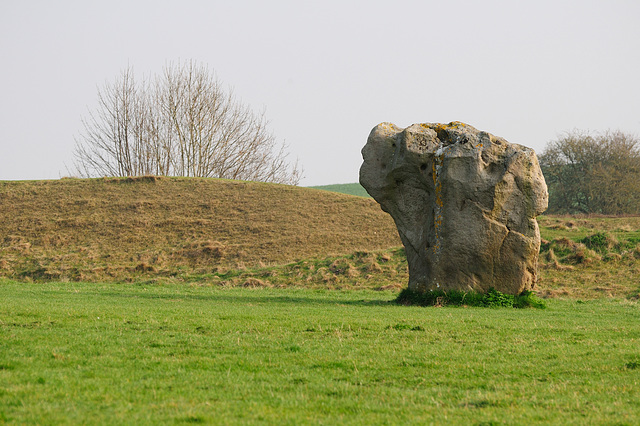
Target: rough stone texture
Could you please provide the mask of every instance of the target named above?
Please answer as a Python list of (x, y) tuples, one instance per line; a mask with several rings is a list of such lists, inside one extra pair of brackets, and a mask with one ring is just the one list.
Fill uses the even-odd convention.
[(546, 209), (548, 201), (547, 187), (534, 151), (460, 122), (446, 124), (424, 123), (402, 129), (390, 123), (382, 123), (373, 129), (362, 152), (364, 161), (360, 170), (360, 182), (368, 192), (395, 221), (407, 255), (409, 270), (409, 289), (420, 292), (439, 289), (485, 292), (492, 287), (504, 293), (515, 294), (535, 288), (540, 238), (536, 217)]

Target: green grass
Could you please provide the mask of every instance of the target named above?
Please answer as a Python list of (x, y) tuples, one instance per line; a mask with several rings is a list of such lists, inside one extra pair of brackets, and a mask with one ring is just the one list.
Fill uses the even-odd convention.
[[(11, 182), (0, 182), (0, 423), (117, 423), (136, 424), (181, 423), (356, 423), (421, 424), (640, 423), (640, 217), (539, 217), (542, 241), (537, 291), (548, 309), (492, 309), (468, 307), (470, 295), (436, 295), (436, 299), (421, 301), (430, 307), (402, 306), (394, 302), (408, 280), (406, 259), (391, 218), (372, 200), (305, 188), (203, 179), (144, 178)], [(532, 305), (540, 301), (532, 295), (525, 300), (495, 295), (476, 295), (481, 305)]]
[(540, 226), (542, 237), (549, 240), (565, 237), (573, 240), (578, 241), (598, 232), (605, 232), (623, 241), (640, 242), (640, 217), (590, 217), (552, 216), (544, 215), (538, 217), (538, 222)]
[(620, 299), (576, 300), (550, 299), (547, 309), (512, 309), (408, 307), (391, 303), (398, 294), (389, 291), (219, 288), (215, 286), (60, 283), (22, 283), (0, 280), (0, 422), (43, 424), (273, 423), (292, 424), (310, 423), (397, 424), (451, 423), (455, 424), (596, 423), (633, 424), (640, 422), (640, 310), (637, 302)]
[(467, 292), (454, 290), (450, 291), (439, 290), (426, 292), (418, 292), (407, 289), (402, 290), (396, 299), (396, 303), (404, 305), (431, 306), (439, 307), (450, 306), (483, 307), (492, 308), (504, 307), (517, 308), (534, 308), (545, 309), (546, 305), (545, 301), (537, 297), (535, 293), (531, 291), (524, 291), (522, 294), (516, 295), (505, 294), (492, 288), (485, 293), (479, 293), (472, 291)]

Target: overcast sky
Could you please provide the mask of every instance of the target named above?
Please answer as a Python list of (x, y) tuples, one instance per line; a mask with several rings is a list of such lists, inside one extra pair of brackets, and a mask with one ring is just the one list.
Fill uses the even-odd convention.
[(96, 106), (97, 87), (114, 80), (125, 67), (132, 66), (136, 75), (160, 72), (167, 61), (194, 60), (205, 64), (247, 104), (259, 111), (265, 108), (272, 132), (288, 145), (306, 171), (302, 186), (356, 182), (362, 160), (360, 152), (372, 127), (386, 120), (403, 127), (414, 123), (460, 121), (539, 151), (558, 134), (575, 128), (589, 130), (617, 129), (640, 136), (640, 0), (432, 1), (354, 1), (344, 0), (302, 1), (189, 0), (169, 1), (102, 1), (0, 0), (0, 179), (56, 179), (68, 175), (73, 166), (74, 137), (81, 131), (81, 118)]

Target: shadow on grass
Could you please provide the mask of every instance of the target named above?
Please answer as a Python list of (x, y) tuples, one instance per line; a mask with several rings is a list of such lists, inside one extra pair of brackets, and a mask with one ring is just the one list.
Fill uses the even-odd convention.
[[(388, 300), (375, 300), (363, 299), (355, 300), (330, 297), (317, 297), (313, 295), (305, 296), (291, 296), (267, 294), (220, 294), (200, 295), (171, 293), (163, 294), (125, 291), (121, 292), (111, 291), (81, 291), (76, 295), (88, 295), (100, 297), (106, 297), (126, 299), (164, 300), (175, 301), (202, 301), (231, 303), (260, 304), (270, 304), (274, 303), (283, 304), (308, 305), (334, 305), (357, 306), (398, 306), (395, 302), (395, 297)], [(68, 295), (68, 292), (56, 291), (51, 292)], [(258, 293), (263, 290), (248, 290)]]
[[(279, 294), (287, 291), (267, 289), (237, 289), (217, 291), (213, 294), (188, 294), (176, 292), (163, 292), (161, 287), (153, 291), (140, 290), (134, 291), (130, 288), (117, 291), (110, 289), (99, 291), (88, 289), (76, 294), (103, 298), (138, 299), (176, 301), (194, 301), (216, 303), (251, 304), (259, 305), (286, 304), (301, 306), (326, 305), (341, 306), (409, 306), (434, 307), (454, 306), (477, 307), (535, 308), (542, 309), (546, 308), (546, 303), (532, 292), (525, 292), (516, 296), (504, 294), (492, 288), (487, 293), (463, 292), (440, 292), (418, 293), (405, 289), (396, 297), (387, 300), (360, 298), (355, 298), (334, 297), (334, 295), (346, 296), (343, 292), (329, 290), (323, 291), (322, 295), (313, 294), (314, 290), (301, 290), (311, 294)], [(64, 292), (55, 290), (48, 293), (69, 294)], [(357, 290), (348, 294), (357, 297)]]

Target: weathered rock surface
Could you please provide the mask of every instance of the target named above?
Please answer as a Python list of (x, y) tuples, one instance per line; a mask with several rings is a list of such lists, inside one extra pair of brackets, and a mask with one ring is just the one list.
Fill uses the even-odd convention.
[(409, 289), (421, 292), (438, 289), (486, 292), (491, 287), (504, 293), (515, 294), (535, 288), (540, 238), (536, 217), (547, 209), (548, 197), (547, 187), (534, 151), (460, 122), (415, 124), (403, 130), (390, 123), (382, 123), (373, 129), (362, 152), (364, 161), (360, 170), (360, 182), (368, 192), (394, 220), (407, 254), (410, 278)]

